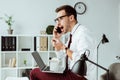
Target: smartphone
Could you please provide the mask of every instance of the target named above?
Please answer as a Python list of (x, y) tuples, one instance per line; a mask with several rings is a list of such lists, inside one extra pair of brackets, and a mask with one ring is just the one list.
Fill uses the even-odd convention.
[(62, 32), (60, 27), (56, 27), (58, 28), (56, 29), (58, 33), (61, 33)]

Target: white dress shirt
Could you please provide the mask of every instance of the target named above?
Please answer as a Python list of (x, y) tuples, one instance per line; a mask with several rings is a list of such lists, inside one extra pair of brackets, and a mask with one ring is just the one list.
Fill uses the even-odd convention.
[[(95, 48), (96, 46), (94, 38), (92, 34), (87, 28), (82, 25), (78, 23), (73, 27), (73, 28), (71, 32), (72, 36), (72, 42), (70, 46), (70, 50), (71, 50), (73, 51), (72, 56), (72, 60), (69, 58), (68, 64), (69, 62), (69, 69), (73, 69), (72, 68), (76, 61), (80, 59), (82, 53), (83, 55), (86, 50), (90, 50), (90, 55), (88, 57), (90, 60), (96, 62), (96, 57)], [(96, 70), (96, 66), (94, 65), (89, 62), (87, 62), (87, 74), (86, 76), (88, 80), (96, 80), (96, 72), (95, 74)], [(65, 54), (62, 50), (57, 52), (56, 51), (57, 56), (59, 59), (64, 61), (64, 63), (65, 65), (65, 63), (64, 59), (65, 61), (66, 52)], [(66, 44), (67, 47), (68, 44), (69, 38)]]

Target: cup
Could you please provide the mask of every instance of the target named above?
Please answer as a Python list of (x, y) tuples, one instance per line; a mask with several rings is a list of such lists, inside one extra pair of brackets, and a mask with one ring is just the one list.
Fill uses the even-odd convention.
[(57, 58), (52, 58), (50, 61), (50, 70), (52, 71), (56, 71), (54, 72), (59, 71), (60, 71), (61, 61)]

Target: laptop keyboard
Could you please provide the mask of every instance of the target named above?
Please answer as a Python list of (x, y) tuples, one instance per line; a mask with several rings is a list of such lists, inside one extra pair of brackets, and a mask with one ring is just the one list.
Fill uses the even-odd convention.
[(50, 71), (50, 67), (48, 65), (48, 67), (43, 70), (45, 71)]

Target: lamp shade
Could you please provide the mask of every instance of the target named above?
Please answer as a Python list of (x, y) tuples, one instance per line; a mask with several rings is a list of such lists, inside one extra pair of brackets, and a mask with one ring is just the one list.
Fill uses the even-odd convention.
[(104, 35), (103, 33), (102, 44), (109, 42), (108, 38), (107, 40), (105, 33)]
[[(85, 76), (87, 71), (87, 65), (85, 59), (84, 60), (81, 56), (81, 60), (80, 58), (73, 66), (71, 70), (72, 72), (77, 74), (81, 76)], [(84, 56), (84, 55), (85, 54), (81, 55)]]

